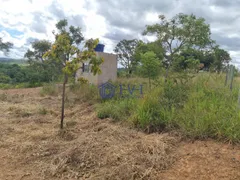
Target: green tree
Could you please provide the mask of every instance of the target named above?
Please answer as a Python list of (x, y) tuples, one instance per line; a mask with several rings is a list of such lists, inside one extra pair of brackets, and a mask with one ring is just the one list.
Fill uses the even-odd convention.
[(160, 41), (156, 40), (158, 41), (150, 42), (146, 43), (142, 41), (139, 41), (138, 46), (137, 44), (136, 50), (134, 56), (134, 58), (138, 60), (138, 62), (141, 58), (141, 54), (143, 54), (147, 52), (152, 51), (156, 54), (157, 58), (162, 62), (163, 58), (163, 49), (161, 45), (162, 45)]
[(30, 64), (35, 62), (35, 61), (43, 63), (44, 61), (43, 56), (49, 49), (50, 51), (51, 46), (51, 42), (50, 42), (46, 40), (38, 40), (36, 41), (35, 41), (31, 44), (33, 49), (33, 51), (29, 49), (27, 51), (24, 56), (24, 57), (28, 59), (28, 61)]
[(200, 64), (201, 59), (203, 59), (203, 52), (199, 50), (191, 48), (189, 48), (181, 51), (180, 54), (175, 54), (174, 57), (175, 60), (174, 61), (172, 64), (172, 69), (177, 72), (180, 72), (189, 70), (193, 70), (198, 72)]
[(137, 65), (138, 64), (138, 60), (135, 58), (134, 57), (135, 51), (137, 46), (139, 42), (137, 39), (129, 40), (123, 39), (125, 40), (121, 40), (116, 46), (114, 50), (118, 57), (118, 62), (127, 70), (128, 76), (131, 75), (134, 69)]
[(145, 78), (146, 76), (149, 80), (149, 85), (151, 89), (151, 80), (157, 78), (160, 72), (160, 62), (156, 55), (153, 51), (150, 51), (143, 54), (141, 54), (141, 62), (140, 71)]
[(231, 60), (230, 54), (226, 51), (222, 49), (220, 49), (217, 45), (214, 49), (214, 59), (213, 66), (214, 70), (218, 72), (219, 74), (222, 69), (223, 71), (223, 69)]
[(9, 52), (10, 48), (14, 47), (13, 46), (13, 44), (9, 42), (3, 42), (1, 36), (0, 38), (0, 51), (3, 51), (5, 54)]
[(205, 23), (205, 18), (197, 18), (193, 14), (189, 15), (184, 14), (180, 13), (175, 16), (170, 20), (166, 19), (164, 15), (158, 15), (161, 22), (153, 25), (147, 25), (143, 35), (152, 34), (156, 35), (159, 41), (162, 43), (164, 60), (164, 64), (167, 70), (166, 73), (165, 78), (167, 78), (169, 69), (174, 61), (174, 55), (180, 53), (183, 49), (190, 48), (196, 48), (200, 50), (205, 49), (210, 47), (214, 42), (211, 38), (211, 34), (209, 25)]
[(28, 74), (29, 80), (30, 78), (31, 83), (38, 82), (47, 82), (51, 81), (56, 80), (59, 75), (61, 71), (61, 65), (57, 63), (49, 63), (49, 61), (44, 60), (43, 56), (46, 52), (50, 50), (51, 46), (51, 42), (46, 40), (36, 40), (38, 41), (34, 41), (31, 45), (33, 50), (27, 49), (29, 50), (25, 53), (24, 57), (28, 59), (29, 67), (29, 71), (27, 72), (33, 72)]
[[(86, 42), (84, 48), (86, 49), (81, 52), (77, 46), (81, 41), (79, 41), (79, 38), (74, 39), (75, 36), (74, 36), (70, 26), (69, 32), (66, 30), (67, 26), (67, 22), (66, 20), (62, 20), (56, 24), (57, 29), (58, 27), (59, 33), (55, 34), (56, 38), (51, 48), (44, 56), (45, 59), (51, 62), (61, 63), (62, 67), (62, 71), (64, 76), (62, 96), (62, 106), (61, 121), (60, 126), (62, 130), (63, 126), (64, 115), (65, 93), (65, 88), (66, 84), (68, 81), (68, 77), (74, 74), (79, 68), (80, 63), (85, 61), (90, 60), (89, 64), (91, 64), (91, 71), (94, 75), (98, 73), (102, 73), (99, 67), (103, 60), (102, 58), (96, 56), (94, 49), (98, 43), (98, 39), (95, 40), (91, 39), (87, 41)], [(79, 30), (81, 28), (74, 28), (75, 30)]]

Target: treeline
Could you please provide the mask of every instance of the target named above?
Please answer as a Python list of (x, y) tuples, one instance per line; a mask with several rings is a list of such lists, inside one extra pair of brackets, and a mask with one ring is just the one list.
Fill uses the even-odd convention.
[(31, 65), (23, 66), (16, 64), (14, 64), (0, 63), (0, 83), (3, 84), (10, 84), (12, 85), (22, 83), (29, 83), (25, 86), (33, 87), (41, 85), (43, 82), (47, 82), (56, 81), (59, 79), (59, 74), (61, 73), (57, 73), (50, 65), (40, 64), (34, 63), (36, 64)]
[[(169, 20), (163, 15), (159, 15), (159, 23), (151, 25), (146, 25), (146, 29), (142, 31), (142, 35), (147, 37), (150, 36), (155, 37), (155, 41), (151, 42), (144, 41), (137, 39), (127, 40), (125, 39), (120, 41), (116, 46), (114, 50), (118, 57), (118, 62), (125, 70), (118, 73), (120, 75), (129, 77), (135, 75), (149, 78), (149, 80), (158, 77), (160, 73), (165, 76), (165, 80), (169, 76), (170, 72), (191, 73), (195, 73), (201, 70), (219, 72), (224, 71), (231, 60), (231, 58), (228, 52), (220, 47), (211, 37), (210, 25), (205, 22), (205, 19), (194, 16), (195, 15), (178, 14)], [(27, 61), (28, 66), (24, 67), (13, 65), (0, 65), (5, 67), (0, 71), (1, 77), (0, 82), (12, 83), (25, 82), (48, 82), (56, 79), (60, 75), (62, 70), (66, 66), (65, 61), (72, 57), (71, 53), (61, 55), (61, 58), (53, 56), (44, 57), (53, 47), (53, 43), (47, 40), (38, 40), (33, 42), (32, 43), (32, 48), (27, 51), (24, 57)], [(62, 33), (65, 33), (69, 38), (70, 44), (74, 43), (78, 45), (83, 42), (84, 38), (80, 27), (76, 27), (70, 26), (67, 32), (67, 20), (61, 20), (56, 25), (57, 30)], [(0, 38), (0, 51), (7, 53), (12, 46), (12, 44), (8, 42), (4, 42)], [(54, 33), (56, 41), (59, 35)], [(59, 47), (55, 47), (57, 50), (60, 46), (66, 46), (60, 43)], [(62, 58), (65, 58), (64, 62), (60, 62)], [(8, 71), (3, 69), (9, 69), (9, 73)]]
[[(147, 25), (145, 30), (143, 30), (142, 35), (155, 37), (156, 40), (152, 42), (147, 42), (137, 39), (127, 40), (125, 39), (120, 41), (114, 49), (118, 56), (118, 61), (125, 70), (125, 75), (129, 77), (135, 74), (152, 78), (157, 76), (159, 71), (164, 72), (164, 76), (167, 77), (170, 71), (175, 72), (199, 72), (199, 70), (218, 72), (224, 71), (231, 60), (231, 58), (228, 52), (220, 47), (211, 37), (210, 25), (205, 22), (205, 19), (196, 17), (194, 15), (179, 14), (168, 20), (164, 15), (159, 15), (159, 21), (161, 22), (151, 25)], [(158, 69), (154, 68), (156, 64)], [(124, 75), (124, 74), (121, 70), (121, 74)]]

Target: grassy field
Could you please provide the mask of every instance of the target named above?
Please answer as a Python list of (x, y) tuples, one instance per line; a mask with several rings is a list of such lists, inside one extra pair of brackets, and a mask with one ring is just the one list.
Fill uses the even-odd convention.
[(119, 82), (129, 84), (143, 84), (144, 88), (144, 97), (139, 99), (135, 98), (116, 98), (104, 102), (99, 105), (97, 110), (99, 118), (109, 117), (115, 120), (119, 120), (128, 122), (135, 127), (147, 132), (168, 132), (174, 130), (181, 132), (182, 136), (193, 139), (203, 139), (212, 138), (217, 140), (226, 141), (233, 143), (240, 143), (240, 110), (238, 102), (239, 88), (239, 79), (235, 78), (232, 91), (228, 86), (225, 86), (225, 79), (224, 75), (218, 74), (214, 74), (200, 73), (198, 76), (189, 78), (176, 75), (175, 81), (173, 77), (166, 83), (162, 80), (157, 81), (154, 87), (150, 90), (145, 79), (129, 79), (125, 81), (120, 79)]
[[(195, 78), (184, 85), (169, 84), (165, 85), (160, 83), (155, 89), (150, 90), (145, 86), (143, 99), (122, 99), (118, 97), (112, 100), (104, 101), (100, 99), (97, 88), (93, 86), (70, 85), (67, 91), (64, 130), (60, 131), (59, 126), (61, 106), (61, 87), (51, 84), (37, 88), (0, 90), (0, 108), (1, 112), (0, 141), (0, 179), (140, 179), (178, 179), (182, 180), (189, 179), (240, 179), (240, 156), (239, 135), (237, 130), (239, 121), (237, 107), (238, 86), (232, 92), (226, 88), (222, 82), (223, 77), (207, 76)], [(145, 83), (144, 79), (136, 79), (118, 80), (122, 83)]]

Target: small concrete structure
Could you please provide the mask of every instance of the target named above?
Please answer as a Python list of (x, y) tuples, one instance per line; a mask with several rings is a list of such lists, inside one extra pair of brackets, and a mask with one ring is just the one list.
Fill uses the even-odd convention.
[(100, 66), (100, 68), (102, 72), (101, 74), (96, 74), (95, 76), (90, 72), (90, 68), (89, 67), (88, 62), (86, 62), (82, 64), (80, 69), (77, 71), (76, 76), (76, 80), (81, 77), (86, 79), (91, 83), (96, 85), (100, 85), (110, 80), (114, 82), (117, 78), (117, 55), (113, 54), (106, 53), (102, 52), (96, 52), (96, 55), (103, 58), (104, 60), (104, 61)]

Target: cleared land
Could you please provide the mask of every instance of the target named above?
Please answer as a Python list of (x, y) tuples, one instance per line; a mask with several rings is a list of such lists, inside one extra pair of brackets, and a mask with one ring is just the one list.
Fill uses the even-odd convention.
[(221, 143), (210, 140), (190, 142), (182, 139), (176, 135), (162, 134), (152, 134), (148, 135), (129, 128), (122, 124), (114, 123), (109, 119), (99, 120), (96, 115), (92, 106), (85, 103), (74, 103), (69, 95), (66, 110), (66, 123), (64, 131), (59, 131), (60, 97), (41, 97), (39, 92), (40, 88), (33, 89), (17, 89), (0, 91), (0, 119), (1, 123), (0, 130), (0, 179), (7, 179), (11, 180), (20, 179), (130, 179), (164, 179), (168, 180), (173, 179), (217, 179), (215, 180), (224, 179), (240, 179), (240, 146)]

